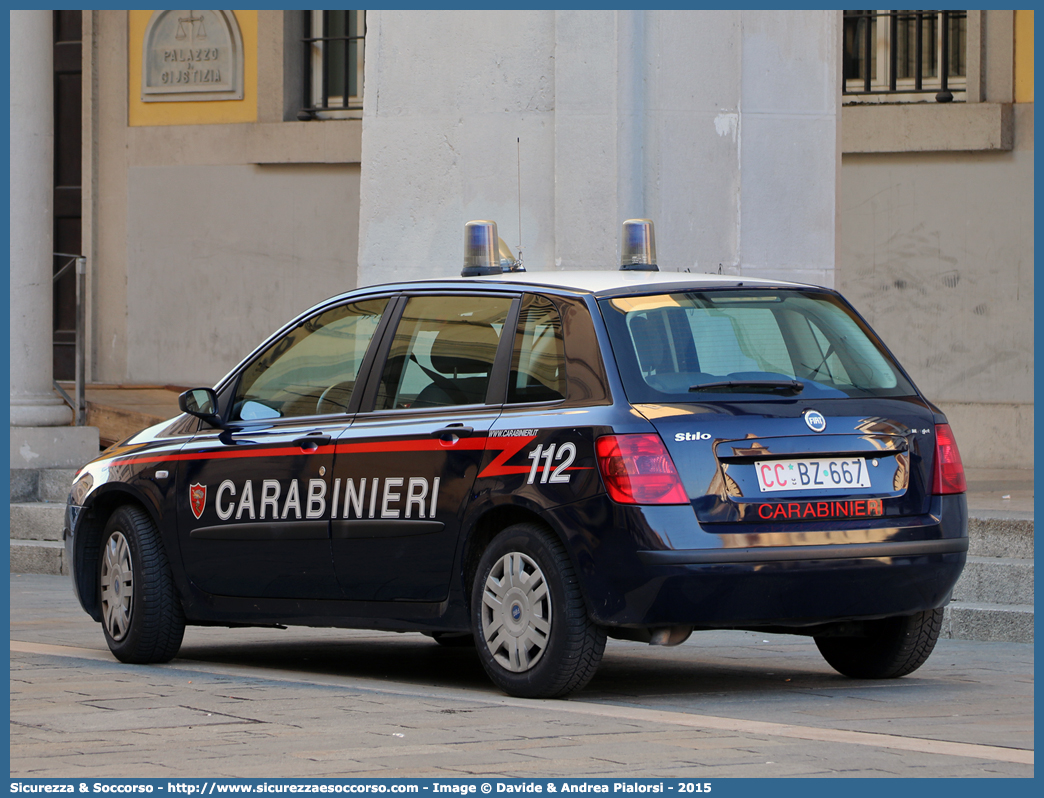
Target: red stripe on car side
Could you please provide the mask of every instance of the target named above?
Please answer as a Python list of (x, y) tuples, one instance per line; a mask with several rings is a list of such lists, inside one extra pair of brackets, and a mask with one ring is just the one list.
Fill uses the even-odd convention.
[[(506, 444), (504, 448), (476, 478), (481, 478), (529, 472), (532, 467), (528, 465), (520, 466), (508, 466), (503, 464), (514, 455), (525, 445), (535, 440), (535, 436), (512, 436), (489, 439), (489, 441), (495, 441)], [(492, 449), (492, 446), (487, 445), (486, 449)]]

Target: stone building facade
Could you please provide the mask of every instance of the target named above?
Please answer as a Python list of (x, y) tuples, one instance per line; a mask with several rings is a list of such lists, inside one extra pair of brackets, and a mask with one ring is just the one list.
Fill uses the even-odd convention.
[[(81, 253), (87, 258), (87, 380), (97, 383), (212, 384), (278, 325), (316, 301), (366, 283), (458, 273), (464, 221), (492, 217), (512, 247), (521, 246), (528, 269), (615, 268), (621, 220), (639, 215), (655, 220), (661, 269), (734, 273), (805, 281), (840, 287), (883, 335), (921, 387), (951, 414), (967, 464), (1032, 463), (1032, 23), (1012, 12), (968, 12), (966, 85), (955, 103), (849, 104), (842, 96), (845, 22), (840, 12), (641, 11), (327, 12), (265, 11), (84, 11), (80, 16)], [(12, 429), (69, 423), (53, 391), (51, 294), (53, 191), (45, 132), (56, 125), (50, 105), (39, 101), (56, 71), (56, 12), (12, 12)]]

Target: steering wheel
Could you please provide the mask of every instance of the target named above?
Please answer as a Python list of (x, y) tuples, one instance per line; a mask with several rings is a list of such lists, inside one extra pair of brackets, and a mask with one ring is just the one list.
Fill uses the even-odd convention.
[(337, 413), (345, 413), (354, 387), (354, 381), (344, 381), (329, 387), (323, 391), (318, 400), (316, 408), (317, 414), (321, 415)]

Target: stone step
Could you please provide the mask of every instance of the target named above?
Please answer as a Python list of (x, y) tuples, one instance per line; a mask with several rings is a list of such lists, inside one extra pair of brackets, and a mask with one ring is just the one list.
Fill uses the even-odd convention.
[(969, 520), (969, 555), (988, 557), (998, 557), (1032, 559), (1034, 555), (1034, 523), (1031, 513), (1003, 513), (979, 510), (973, 511)]
[(952, 594), (955, 601), (1013, 605), (1032, 605), (1034, 601), (1034, 561), (1029, 559), (969, 556), (962, 574)]
[(946, 607), (943, 626), (942, 637), (946, 638), (992, 642), (1011, 642), (1034, 643), (1034, 611), (1032, 605), (1013, 605), (954, 601)]
[(1032, 512), (995, 511), (972, 509), (969, 520), (969, 555), (965, 569), (954, 591), (953, 601), (947, 608), (943, 635), (950, 638), (996, 642), (1034, 642), (1034, 522)]
[(65, 503), (77, 470), (73, 469), (11, 469), (11, 502), (52, 502)]
[(38, 497), (39, 469), (10, 469), (10, 502), (17, 502), (36, 501)]
[(25, 503), (11, 503), (10, 508), (10, 532), (12, 540), (61, 541), (64, 522), (65, 504), (42, 502), (27, 502)]
[(10, 456), (9, 463), (12, 470), (51, 468), (78, 468), (97, 457), (99, 453), (99, 434), (96, 427), (22, 427), (10, 426)]
[(40, 472), (37, 501), (63, 503), (67, 502), (74, 478), (78, 470), (74, 469), (48, 469)]
[(24, 573), (58, 575), (68, 575), (69, 571), (65, 559), (64, 545), (57, 541), (11, 540), (10, 555), (10, 572), (15, 573)]

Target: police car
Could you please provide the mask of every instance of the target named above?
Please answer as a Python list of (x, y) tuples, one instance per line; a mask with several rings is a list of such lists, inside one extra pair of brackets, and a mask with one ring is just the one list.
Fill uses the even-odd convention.
[(186, 625), (348, 627), (423, 632), (442, 645), (473, 645), (494, 684), (516, 696), (555, 697), (578, 691), (593, 677), (609, 637), (675, 646), (696, 630), (731, 628), (810, 635), (832, 668), (854, 678), (890, 678), (912, 673), (930, 655), (968, 547), (964, 473), (954, 437), (942, 413), (921, 394), (868, 325), (835, 291), (792, 282), (657, 272), (651, 222), (630, 219), (624, 226), (620, 272), (526, 272), (499, 246), (494, 223), (473, 221), (466, 227), (464, 277), (365, 287), (318, 304), (272, 335), (214, 388), (197, 388), (180, 396), (182, 415), (132, 436), (83, 468), (74, 481), (66, 515), (65, 543), (79, 600), (121, 662), (160, 663), (176, 656)]

